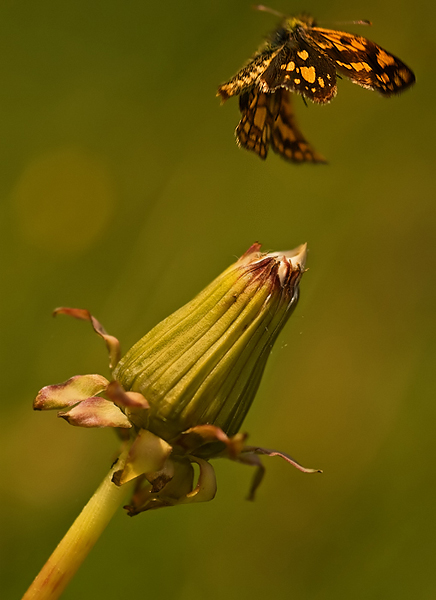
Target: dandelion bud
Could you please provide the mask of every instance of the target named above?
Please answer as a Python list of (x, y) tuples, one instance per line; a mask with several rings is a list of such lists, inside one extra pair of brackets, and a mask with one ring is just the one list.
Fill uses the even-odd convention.
[(113, 376), (125, 389), (141, 393), (150, 405), (149, 410), (129, 416), (133, 423), (151, 431), (169, 442), (183, 431), (201, 424), (212, 424), (231, 436), (237, 433), (251, 405), (259, 385), (263, 371), (273, 343), (297, 304), (300, 280), (304, 271), (306, 244), (291, 251), (261, 254), (259, 244), (254, 244), (240, 259), (219, 276), (195, 298), (159, 324), (133, 346), (116, 366)]

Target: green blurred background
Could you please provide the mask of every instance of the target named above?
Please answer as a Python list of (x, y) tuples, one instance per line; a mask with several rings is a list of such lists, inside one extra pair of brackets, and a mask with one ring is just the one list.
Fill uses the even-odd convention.
[[(278, 459), (265, 459), (267, 475), (254, 504), (244, 500), (252, 473), (246, 466), (216, 461), (219, 491), (214, 502), (147, 513), (130, 519), (120, 510), (63, 597), (67, 600), (146, 598), (186, 600), (251, 599), (428, 599), (436, 597), (434, 516), (435, 330), (436, 211), (434, 194), (435, 148), (435, 4), (416, 2), (344, 1), (295, 3), (275, 0), (274, 9), (293, 14), (306, 9), (325, 25), (367, 35), (413, 67), (418, 83), (402, 95), (388, 100), (342, 79), (337, 97), (329, 106), (307, 106), (296, 97), (297, 120), (309, 140), (329, 161), (329, 166), (290, 165), (271, 153), (266, 162), (237, 148), (232, 134), (240, 116), (235, 99), (220, 107), (216, 86), (234, 74), (278, 20), (250, 9), (251, 0), (143, 2), (139, 0), (6, 2), (0, 6), (0, 186), (2, 423), (1, 532), (2, 599), (19, 599), (109, 467), (117, 447), (112, 431), (74, 429), (50, 413), (32, 413), (32, 400), (39, 388), (85, 372), (108, 374), (106, 349), (88, 324), (50, 315), (56, 305), (89, 308), (126, 349), (151, 327), (190, 298), (258, 239), (266, 250), (286, 249), (308, 241), (310, 270), (303, 278), (300, 304), (275, 347), (256, 401), (243, 427), (253, 443), (289, 452), (307, 466), (324, 468), (323, 476), (305, 476)], [(371, 29), (338, 23), (361, 18), (373, 21)]]

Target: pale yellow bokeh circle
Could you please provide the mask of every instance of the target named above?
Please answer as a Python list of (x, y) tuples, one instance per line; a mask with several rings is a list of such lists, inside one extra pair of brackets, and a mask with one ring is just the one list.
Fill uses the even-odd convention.
[(77, 149), (62, 148), (36, 158), (25, 168), (13, 191), (12, 197), (17, 219), (18, 233), (31, 245), (44, 250), (53, 250), (55, 254), (69, 255), (84, 251), (98, 239), (109, 223), (115, 203), (115, 192), (113, 180), (108, 169), (100, 159)]

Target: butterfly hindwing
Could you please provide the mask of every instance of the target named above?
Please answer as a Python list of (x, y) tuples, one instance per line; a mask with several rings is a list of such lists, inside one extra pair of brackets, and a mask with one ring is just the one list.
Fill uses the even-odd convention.
[(264, 93), (254, 88), (241, 94), (239, 103), (242, 116), (235, 133), (239, 145), (244, 148), (253, 151), (265, 160), (270, 146), (274, 151), (287, 160), (298, 163), (307, 162), (325, 162), (324, 158), (313, 149), (307, 142), (296, 124), (291, 103), (290, 92), (284, 89), (278, 89), (273, 93)]
[(291, 101), (291, 93), (284, 89), (280, 89), (273, 94), (275, 101), (275, 108), (276, 112), (273, 126), (271, 129), (271, 148), (282, 157), (293, 162), (302, 162), (325, 163), (326, 161), (323, 156), (316, 152), (306, 140), (298, 127), (295, 119)]
[(254, 88), (241, 94), (239, 98), (239, 106), (242, 116), (235, 132), (237, 140), (239, 146), (255, 152), (260, 158), (265, 159), (268, 153), (273, 115), (271, 114), (270, 99), (267, 94), (258, 92)]
[(251, 86), (256, 83), (262, 73), (267, 69), (271, 62), (279, 52), (280, 48), (275, 50), (266, 50), (258, 53), (232, 78), (227, 82), (219, 86), (217, 95), (221, 96), (223, 101), (234, 95), (237, 95)]

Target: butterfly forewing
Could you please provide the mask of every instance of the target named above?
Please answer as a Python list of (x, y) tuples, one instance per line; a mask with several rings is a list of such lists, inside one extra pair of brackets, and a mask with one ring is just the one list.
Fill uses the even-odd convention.
[(337, 70), (356, 83), (363, 87), (377, 91), (387, 96), (402, 91), (414, 83), (415, 77), (413, 73), (402, 61), (373, 42), (363, 37), (343, 32), (314, 27), (307, 29), (305, 33), (308, 41), (327, 55), (333, 62)]
[(240, 146), (253, 151), (263, 159), (267, 156), (269, 146), (277, 153), (287, 160), (298, 163), (307, 162), (325, 162), (324, 158), (313, 149), (307, 142), (296, 124), (291, 103), (290, 92), (284, 89), (279, 89), (274, 93), (265, 93), (253, 88), (240, 96), (240, 108), (242, 115), (241, 120), (236, 130), (237, 141)]
[(329, 102), (336, 95), (336, 70), (334, 64), (318, 50), (303, 42), (296, 47), (285, 47), (272, 59), (269, 65), (260, 78), (259, 88), (263, 91), (271, 91), (281, 87), (300, 94), (314, 102), (321, 103)]

